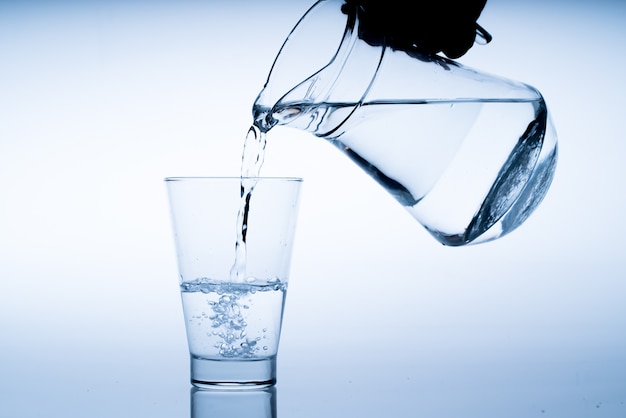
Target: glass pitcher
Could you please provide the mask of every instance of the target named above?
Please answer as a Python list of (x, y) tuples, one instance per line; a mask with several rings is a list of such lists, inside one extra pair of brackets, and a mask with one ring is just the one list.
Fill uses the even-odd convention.
[(480, 72), (438, 55), (399, 50), (383, 45), (373, 46), (359, 37), (358, 13), (345, 13), (346, 4), (341, 0), (320, 0), (311, 7), (290, 33), (276, 57), (267, 81), (253, 105), (254, 125), (263, 133), (279, 125), (305, 130), (332, 143), (380, 184), (401, 204), (438, 240), (445, 245), (458, 246), (492, 240), (507, 234), (522, 224), (543, 199), (553, 178), (557, 159), (557, 139), (542, 94), (529, 85)]

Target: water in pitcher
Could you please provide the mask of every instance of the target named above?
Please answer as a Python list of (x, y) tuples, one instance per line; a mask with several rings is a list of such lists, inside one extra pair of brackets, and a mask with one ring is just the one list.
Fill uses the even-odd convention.
[(329, 141), (354, 161), (401, 203), (437, 240), (446, 245), (457, 246), (494, 239), (511, 231), (521, 224), (541, 201), (550, 183), (556, 164), (556, 140), (549, 124), (545, 103), (540, 97), (536, 99), (488, 100), (381, 101), (358, 103), (326, 103), (313, 105), (304, 103), (283, 103), (271, 110), (260, 107), (254, 108), (255, 124), (261, 136), (275, 126), (283, 125), (304, 130)]

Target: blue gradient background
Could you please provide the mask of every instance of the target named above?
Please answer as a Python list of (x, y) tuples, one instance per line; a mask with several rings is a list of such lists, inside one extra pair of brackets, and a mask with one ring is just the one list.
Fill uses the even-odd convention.
[[(490, 46), (474, 48), (459, 61), (479, 69), (529, 83), (544, 93), (560, 138), (560, 160), (553, 186), (542, 206), (519, 230), (499, 241), (469, 248), (442, 248), (389, 196), (328, 144), (300, 132), (277, 129), (270, 141), (263, 175), (301, 175), (305, 180), (279, 359), (278, 414), (281, 418), (360, 416), (461, 417), (626, 417), (626, 261), (624, 256), (626, 149), (623, 133), (626, 60), (626, 3), (617, 0), (535, 1), (489, 0), (479, 22), (495, 36)], [(311, 1), (0, 1), (0, 417), (189, 417), (188, 357), (177, 285), (177, 275), (163, 177), (173, 175), (238, 175), (243, 138), (250, 123), (250, 109), (283, 39)]]

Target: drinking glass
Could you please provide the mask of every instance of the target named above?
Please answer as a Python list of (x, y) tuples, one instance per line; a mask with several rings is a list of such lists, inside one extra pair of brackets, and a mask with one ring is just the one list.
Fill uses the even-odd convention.
[(191, 381), (194, 386), (202, 388), (229, 387), (241, 388), (270, 386), (276, 383), (276, 360), (288, 280), (301, 183), (300, 178), (182, 177), (165, 178), (169, 198), (180, 280), (180, 286), (191, 364)]

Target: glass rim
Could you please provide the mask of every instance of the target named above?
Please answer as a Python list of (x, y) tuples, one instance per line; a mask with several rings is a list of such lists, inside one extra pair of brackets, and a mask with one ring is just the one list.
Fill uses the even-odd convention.
[(298, 182), (302, 182), (304, 178), (289, 176), (172, 176), (164, 178), (164, 182), (192, 181), (219, 181), (217, 180), (231, 181), (235, 180), (240, 181), (244, 180), (261, 181), (275, 181)]

